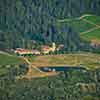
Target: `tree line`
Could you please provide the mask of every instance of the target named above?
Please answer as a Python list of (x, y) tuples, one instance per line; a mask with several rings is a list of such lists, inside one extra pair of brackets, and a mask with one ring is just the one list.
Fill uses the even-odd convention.
[(69, 18), (73, 17), (80, 16), (87, 13), (92, 14), (100, 15), (99, 9), (100, 7), (100, 1), (98, 0), (52, 0), (54, 1), (48, 0), (1, 0), (0, 3), (0, 48), (6, 48), (8, 49), (20, 47), (27, 48), (32, 48), (33, 42), (32, 44), (32, 40), (38, 41), (36, 42), (39, 44), (48, 44), (52, 42), (55, 42), (59, 44), (63, 44), (65, 45), (65, 49), (70, 51), (79, 50), (81, 49), (80, 44), (81, 40), (79, 34), (74, 29), (69, 26), (65, 25), (62, 25), (60, 28), (57, 24), (56, 20), (58, 19)]

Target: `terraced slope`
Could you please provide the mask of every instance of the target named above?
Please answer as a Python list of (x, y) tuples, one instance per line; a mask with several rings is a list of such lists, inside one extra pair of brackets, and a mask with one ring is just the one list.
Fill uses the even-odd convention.
[(90, 15), (92, 16), (86, 16), (82, 18), (88, 20), (98, 25), (100, 25), (100, 16)]
[(95, 39), (99, 39), (100, 41), (100, 16), (90, 15), (84, 15), (78, 18), (70, 19), (68, 19), (58, 20), (58, 24), (59, 22), (61, 26), (63, 24), (71, 26), (73, 29), (80, 33), (81, 37), (85, 38), (89, 40)]
[(98, 29), (96, 29), (87, 33), (82, 34), (80, 35), (86, 39), (91, 40), (91, 39), (100, 40), (100, 28)]

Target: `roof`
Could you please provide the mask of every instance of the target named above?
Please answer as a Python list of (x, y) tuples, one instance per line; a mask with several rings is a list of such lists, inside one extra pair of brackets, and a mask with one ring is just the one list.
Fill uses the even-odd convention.
[(31, 52), (31, 50), (22, 49), (19, 49), (15, 50), (15, 52)]
[(33, 48), (32, 52), (40, 52), (38, 50), (34, 49)]
[(52, 47), (46, 46), (42, 46), (42, 50), (47, 50), (51, 48)]

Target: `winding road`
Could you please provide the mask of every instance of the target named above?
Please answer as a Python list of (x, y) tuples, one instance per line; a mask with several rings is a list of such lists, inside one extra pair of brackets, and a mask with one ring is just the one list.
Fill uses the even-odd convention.
[(27, 62), (25, 63), (29, 64), (29, 70), (31, 67), (42, 73), (44, 72), (42, 71), (35, 66), (33, 65), (32, 64), (27, 58), (23, 57), (23, 59)]

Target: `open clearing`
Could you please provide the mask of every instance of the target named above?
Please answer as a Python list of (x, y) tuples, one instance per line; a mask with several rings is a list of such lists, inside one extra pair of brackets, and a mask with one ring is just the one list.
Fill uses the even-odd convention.
[(97, 39), (99, 39), (100, 41), (100, 16), (90, 15), (84, 15), (78, 18), (68, 19), (58, 20), (57, 22), (60, 28), (62, 25), (68, 25), (72, 27), (76, 32), (80, 33), (81, 37), (88, 40)]
[(100, 68), (100, 55), (96, 54), (88, 53), (80, 53), (76, 54), (69, 54), (55, 55), (50, 55), (40, 56), (36, 57), (32, 63), (33, 65), (38, 67), (53, 66), (69, 66), (73, 67), (77, 66), (81, 66), (92, 69), (99, 68)]
[(16, 56), (12, 56), (7, 54), (4, 54), (0, 53), (0, 65), (18, 65), (24, 63), (24, 62), (25, 61), (20, 58)]
[[(29, 69), (26, 74), (20, 77), (20, 76), (17, 77), (22, 78), (32, 78), (45, 77), (59, 74), (55, 72), (42, 72), (38, 70), (37, 71), (38, 67), (55, 66), (55, 67), (58, 66), (64, 66), (79, 67), (77, 66), (81, 67), (80, 66), (88, 69), (93, 70), (97, 68), (100, 68), (100, 55), (98, 54), (88, 53), (84, 53), (80, 52), (82, 53), (73, 54), (69, 54), (53, 55), (45, 55), (39, 56), (33, 57), (35, 56), (28, 58), (30, 57), (26, 58), (28, 57), (25, 58), (30, 60), (29, 63), (30, 63), (29, 65)], [(8, 72), (8, 69), (6, 67), (2, 67), (3, 64), (3, 66), (8, 65), (17, 65), (15, 64), (19, 65), (17, 64), (28, 63), (25, 60), (25, 59), (14, 56), (12, 56), (4, 54), (0, 54), (0, 66), (1, 64), (0, 71), (0, 75), (4, 74)]]
[(25, 63), (24, 60), (23, 60), (20, 58), (19, 57), (8, 54), (9, 53), (0, 52), (0, 75), (3, 75), (9, 72), (9, 68), (6, 66), (13, 65), (11, 66), (18, 65)]

